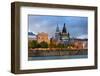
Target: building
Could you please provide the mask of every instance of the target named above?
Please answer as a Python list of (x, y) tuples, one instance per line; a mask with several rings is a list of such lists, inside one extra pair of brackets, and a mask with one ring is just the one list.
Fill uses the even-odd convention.
[(55, 47), (59, 47), (59, 45), (62, 45), (64, 47), (72, 47), (78, 49), (87, 49), (88, 47), (88, 39), (82, 39), (72, 38), (71, 39), (70, 34), (67, 29), (65, 23), (64, 24), (62, 29), (59, 29), (59, 27), (57, 24), (55, 35), (56, 36), (49, 39), (48, 34), (48, 33), (43, 32), (39, 33), (36, 35), (31, 32), (28, 33), (28, 39), (30, 43), (32, 40), (35, 40), (39, 43), (44, 42), (48, 43), (50, 47), (54, 48)]
[(69, 45), (73, 45), (74, 47), (72, 48), (83, 49), (87, 49), (88, 47), (88, 39), (82, 39), (70, 38), (70, 35), (67, 29), (66, 30), (65, 22), (61, 31), (60, 30), (58, 25), (57, 24), (55, 35), (55, 39), (52, 39), (54, 43), (56, 40), (56, 45), (60, 43), (60, 44), (64, 44), (65, 46)]
[(81, 49), (87, 49), (88, 47), (88, 40), (86, 39), (73, 39), (73, 41), (71, 40), (72, 41), (71, 44), (73, 44), (74, 48)]
[(29, 41), (36, 40), (36, 35), (32, 32), (28, 32), (28, 39)]
[(57, 25), (55, 36), (55, 38), (57, 41), (58, 42), (59, 42), (66, 45), (67, 44), (69, 43), (70, 39), (70, 35), (66, 28), (65, 23), (64, 23), (62, 31), (59, 30), (59, 26)]
[(60, 40), (60, 31), (58, 25), (57, 26), (55, 34), (55, 38), (56, 40)]
[(50, 38), (50, 48), (56, 47), (57, 43), (58, 44), (55, 38), (51, 37), (53, 38)]
[(39, 33), (38, 32), (37, 39), (38, 44), (39, 43), (44, 41), (45, 42), (49, 43), (50, 42), (48, 38), (48, 34), (43, 32)]

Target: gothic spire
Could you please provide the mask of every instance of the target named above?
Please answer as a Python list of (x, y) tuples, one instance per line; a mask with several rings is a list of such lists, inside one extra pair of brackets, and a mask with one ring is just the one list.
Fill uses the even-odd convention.
[(65, 24), (65, 22), (62, 30), (62, 33), (67, 33)]
[(57, 25), (56, 32), (60, 32), (59, 29), (58, 23)]
[(70, 37), (69, 31), (68, 33), (68, 37)]

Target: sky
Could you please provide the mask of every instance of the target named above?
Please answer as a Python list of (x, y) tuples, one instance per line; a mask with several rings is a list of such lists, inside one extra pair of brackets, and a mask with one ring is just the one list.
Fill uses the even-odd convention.
[(58, 25), (61, 32), (64, 24), (65, 22), (67, 31), (68, 32), (69, 32), (71, 37), (76, 38), (84, 38), (82, 39), (87, 38), (88, 34), (88, 17), (84, 17), (74, 16), (48, 16), (44, 15), (46, 16), (42, 15), (29, 15), (28, 18), (28, 31), (30, 32), (34, 32), (32, 33), (37, 34), (41, 32), (45, 32), (48, 33), (49, 37), (49, 38), (54, 37), (56, 30), (57, 25)]

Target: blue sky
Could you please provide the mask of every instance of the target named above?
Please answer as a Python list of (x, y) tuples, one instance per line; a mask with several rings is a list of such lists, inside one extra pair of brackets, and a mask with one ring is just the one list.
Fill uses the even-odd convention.
[(49, 37), (55, 36), (54, 35), (56, 31), (57, 23), (58, 25), (60, 30), (62, 30), (64, 23), (66, 24), (67, 31), (70, 33), (71, 37), (82, 38), (87, 38), (88, 34), (88, 17), (84, 17), (74, 16), (49, 16), (35, 15), (29, 15), (28, 18), (28, 31), (32, 32), (36, 34), (39, 32), (45, 32), (49, 34)]

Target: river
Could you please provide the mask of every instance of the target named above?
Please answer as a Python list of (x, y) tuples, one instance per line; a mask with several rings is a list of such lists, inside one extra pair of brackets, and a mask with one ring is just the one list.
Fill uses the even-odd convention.
[(28, 57), (29, 62), (31, 60), (49, 60), (62, 59), (79, 59), (88, 58), (88, 55), (72, 55), (70, 56), (36, 56)]

